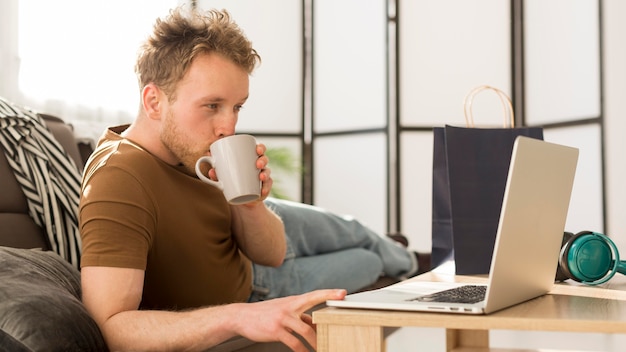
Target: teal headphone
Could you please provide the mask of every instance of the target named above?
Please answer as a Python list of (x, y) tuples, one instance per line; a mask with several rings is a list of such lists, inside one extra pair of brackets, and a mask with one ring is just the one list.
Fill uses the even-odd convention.
[(609, 280), (617, 273), (626, 274), (626, 262), (620, 261), (619, 254), (616, 245), (610, 238), (603, 234), (589, 231), (584, 231), (574, 234), (565, 231), (557, 269), (556, 281), (562, 281), (570, 279), (590, 285), (596, 285), (601, 284)]

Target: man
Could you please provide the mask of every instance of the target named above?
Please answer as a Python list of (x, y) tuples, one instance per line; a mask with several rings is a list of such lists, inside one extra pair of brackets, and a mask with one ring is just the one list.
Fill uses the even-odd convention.
[[(353, 291), (375, 281), (381, 273), (398, 277), (415, 275), (424, 269), (418, 267), (418, 259), (402, 247), (371, 232), (356, 221), (325, 212), (319, 208), (266, 198), (273, 186), (264, 144), (257, 145), (259, 177), (262, 184), (262, 200), (235, 206), (227, 204), (221, 191), (200, 181), (195, 174), (194, 165), (198, 158), (209, 153), (209, 146), (217, 139), (234, 134), (239, 112), (248, 97), (249, 76), (261, 58), (226, 12), (190, 13), (177, 9), (164, 19), (157, 20), (152, 36), (143, 45), (136, 66), (140, 89), (140, 111), (131, 126), (119, 126), (106, 131), (85, 168), (80, 207), (80, 226), (83, 243), (82, 270), (83, 303), (97, 322), (111, 350), (203, 350), (238, 335), (257, 341), (280, 341), (295, 351), (306, 351), (305, 345), (296, 335), (315, 348), (316, 340), (311, 318), (304, 312), (329, 299), (343, 299), (347, 290)], [(215, 170), (209, 170), (209, 177), (216, 179)]]

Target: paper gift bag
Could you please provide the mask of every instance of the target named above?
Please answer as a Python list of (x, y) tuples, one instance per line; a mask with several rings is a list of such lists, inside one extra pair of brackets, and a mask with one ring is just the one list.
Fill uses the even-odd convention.
[[(437, 266), (448, 260), (455, 260), (456, 274), (485, 274), (489, 273), (497, 229), (514, 141), (519, 134), (543, 140), (543, 130), (539, 127), (514, 127), (513, 109), (509, 98), (501, 90), (488, 86), (481, 86), (469, 93), (465, 101), (465, 115), (467, 127), (444, 126), (434, 128), (432, 215), (432, 266)], [(502, 128), (474, 128), (471, 105), (474, 95), (484, 90), (491, 90), (497, 93), (505, 108), (505, 122)], [(507, 115), (510, 122), (507, 128)]]

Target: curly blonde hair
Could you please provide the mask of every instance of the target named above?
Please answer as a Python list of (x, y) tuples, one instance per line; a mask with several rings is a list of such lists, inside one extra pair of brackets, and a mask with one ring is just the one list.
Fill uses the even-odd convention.
[(140, 90), (148, 84), (153, 83), (163, 90), (170, 100), (176, 100), (175, 92), (177, 83), (183, 78), (194, 58), (203, 53), (217, 53), (230, 60), (251, 74), (261, 59), (259, 55), (245, 35), (226, 10), (212, 10), (204, 12), (197, 10), (185, 10), (182, 6), (172, 10), (166, 18), (157, 20), (153, 28), (153, 32), (140, 48), (135, 68)]

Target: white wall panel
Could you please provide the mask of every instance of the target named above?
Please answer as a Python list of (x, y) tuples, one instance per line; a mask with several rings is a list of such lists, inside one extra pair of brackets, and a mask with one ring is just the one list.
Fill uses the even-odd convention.
[[(401, 123), (405, 125), (421, 126), (449, 124), (456, 125), (465, 125), (463, 114), (463, 99), (468, 92), (475, 87), (486, 84), (492, 85), (504, 91), (510, 96), (511, 78), (511, 43), (510, 2), (498, 0), (429, 0), (419, 1), (405, 0), (399, 1), (400, 99), (400, 110)], [(477, 106), (475, 113), (486, 124), (501, 124), (500, 104)]]
[(604, 102), (606, 163), (607, 185), (607, 232), (617, 242), (620, 249), (626, 252), (626, 158), (623, 153), (626, 149), (626, 139), (624, 135), (626, 128), (626, 45), (626, 20), (626, 2), (622, 0), (603, 1), (604, 71)]
[(579, 148), (579, 157), (565, 230), (575, 233), (584, 230), (604, 232), (603, 221), (602, 166), (600, 157), (601, 153), (601, 138), (599, 125), (592, 124), (572, 127), (544, 130), (544, 140), (552, 142)]
[(385, 232), (387, 225), (386, 217), (387, 181), (386, 137), (382, 134), (376, 134), (354, 135), (316, 138), (315, 145), (314, 181), (315, 179), (314, 196), (315, 204), (342, 214), (352, 215), (380, 233)]
[(422, 251), (430, 251), (431, 247), (432, 191), (432, 177), (433, 143), (432, 133), (420, 132), (404, 133), (400, 147), (400, 163), (401, 167), (400, 188), (401, 230), (409, 237), (411, 248)]
[(525, 0), (524, 5), (524, 28), (526, 124), (539, 124), (581, 118), (598, 117), (600, 113), (600, 76), (599, 27), (598, 0)]
[(387, 51), (386, 34), (387, 20), (385, 0), (345, 0), (341, 1), (331, 0), (314, 0), (314, 42), (313, 46), (314, 64), (314, 106), (315, 132), (320, 132), (378, 127), (384, 127), (386, 123), (387, 96), (386, 59)]

